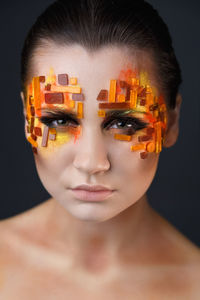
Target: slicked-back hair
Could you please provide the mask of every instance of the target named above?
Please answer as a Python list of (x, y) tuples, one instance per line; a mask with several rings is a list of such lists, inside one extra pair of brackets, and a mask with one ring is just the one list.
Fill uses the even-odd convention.
[(77, 44), (82, 46), (89, 51), (94, 51), (106, 45), (116, 45), (139, 49), (153, 53), (153, 58), (157, 67), (158, 73), (158, 78), (161, 84), (167, 102), (168, 108), (173, 109), (175, 106), (177, 93), (182, 80), (180, 68), (173, 49), (172, 40), (166, 25), (155, 9), (148, 3), (142, 0), (57, 0), (46, 9), (37, 19), (35, 23), (30, 30), (25, 40), (21, 56), (21, 79), (22, 89), (24, 92), (30, 69), (31, 61), (34, 56), (34, 50), (41, 45), (44, 40), (56, 42), (59, 45), (70, 45)]

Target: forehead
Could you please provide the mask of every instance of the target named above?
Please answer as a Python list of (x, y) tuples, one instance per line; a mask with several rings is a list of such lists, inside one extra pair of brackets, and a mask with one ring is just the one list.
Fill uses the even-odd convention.
[(51, 67), (54, 69), (55, 74), (69, 73), (71, 77), (77, 77), (81, 86), (88, 88), (100, 89), (104, 86), (107, 86), (110, 79), (117, 79), (122, 71), (128, 68), (133, 70), (137, 69), (138, 71), (142, 70), (147, 72), (149, 78), (154, 86), (157, 86), (154, 63), (150, 56), (144, 52), (136, 50), (131, 52), (130, 50), (125, 47), (113, 46), (106, 46), (92, 52), (87, 50), (80, 45), (60, 46), (54, 43), (46, 44), (36, 50), (32, 64), (32, 77), (48, 74)]

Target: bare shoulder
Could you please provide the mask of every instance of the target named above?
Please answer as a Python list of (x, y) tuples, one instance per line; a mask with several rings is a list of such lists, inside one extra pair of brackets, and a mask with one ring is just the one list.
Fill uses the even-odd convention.
[(157, 239), (160, 235), (160, 239), (165, 243), (169, 245), (168, 249), (169, 253), (173, 253), (177, 256), (177, 260), (178, 258), (183, 259), (185, 256), (186, 262), (188, 258), (192, 263), (193, 259), (195, 261), (200, 259), (200, 248), (182, 233), (172, 224), (165, 219), (154, 211), (155, 217), (155, 222), (154, 224), (157, 228), (157, 233), (156, 237)]
[(179, 231), (178, 229), (166, 220), (161, 216), (155, 212), (153, 212), (154, 225), (152, 226), (152, 230), (155, 230), (154, 240), (157, 245), (154, 249), (154, 254), (152, 255), (157, 263), (159, 272), (162, 269), (163, 278), (161, 275), (159, 279), (163, 279), (163, 285), (169, 287), (170, 283), (172, 288), (179, 290), (190, 297), (186, 299), (199, 299), (200, 292), (200, 288), (199, 284), (200, 280), (200, 248)]
[[(24, 281), (28, 275), (24, 276), (25, 269), (29, 275), (32, 272), (36, 263), (43, 265), (44, 258), (48, 256), (48, 249), (50, 248), (45, 239), (46, 222), (49, 209), (51, 205), (51, 199), (48, 200), (24, 212), (12, 217), (0, 221), (0, 291), (3, 284), (6, 289), (6, 292), (9, 291), (9, 285), (14, 285), (21, 280)], [(17, 274), (16, 278), (13, 274)]]
[(31, 223), (34, 219), (36, 224), (39, 219), (40, 221), (42, 214), (44, 218), (46, 213), (52, 204), (52, 198), (49, 198), (49, 199), (43, 202), (24, 212), (18, 214), (12, 217), (7, 218), (3, 220), (0, 220), (0, 228), (1, 234), (5, 229), (9, 229), (14, 228), (18, 229), (19, 227), (24, 225), (24, 223)]
[(44, 226), (45, 221), (45, 217), (48, 213), (49, 208), (51, 204), (51, 199), (50, 199), (24, 212), (17, 215), (0, 221), (0, 253), (2, 258), (4, 252), (7, 254), (12, 251), (14, 254), (14, 250), (18, 248), (18, 247), (22, 241), (34, 240), (34, 236), (35, 237), (42, 232), (41, 231)]

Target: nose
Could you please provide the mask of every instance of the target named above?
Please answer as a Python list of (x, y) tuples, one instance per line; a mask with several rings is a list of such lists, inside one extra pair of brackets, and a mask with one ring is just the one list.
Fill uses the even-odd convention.
[(97, 173), (103, 173), (109, 170), (110, 168), (110, 163), (108, 159), (108, 154), (106, 148), (105, 141), (102, 134), (99, 129), (95, 128), (89, 128), (91, 129), (86, 131), (88, 132), (83, 132), (81, 137), (76, 141), (77, 145), (75, 144), (76, 149), (75, 152), (74, 162), (73, 163), (74, 167), (82, 172), (86, 173), (91, 175)]

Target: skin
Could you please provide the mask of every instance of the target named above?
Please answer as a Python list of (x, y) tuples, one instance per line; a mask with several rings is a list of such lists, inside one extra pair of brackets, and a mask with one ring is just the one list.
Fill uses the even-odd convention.
[[(103, 132), (100, 126), (102, 120), (97, 114), (99, 102), (95, 100), (101, 89), (109, 89), (109, 80), (118, 76), (119, 72), (129, 64), (139, 69), (145, 68), (153, 85), (161, 92), (156, 77), (155, 67), (151, 59), (146, 53), (138, 52), (130, 57), (128, 50), (117, 47), (107, 47), (91, 54), (80, 46), (60, 47), (52, 43), (47, 47), (39, 48), (35, 55), (31, 77), (48, 74), (50, 62), (56, 74), (68, 72), (69, 76), (77, 77), (85, 95), (84, 110), (84, 119), (82, 120), (83, 134), (77, 143), (70, 142), (55, 150), (54, 154), (46, 155), (45, 149), (39, 149), (38, 154), (34, 156), (38, 174), (44, 186), (52, 196), (49, 200), (22, 214), (3, 221), (0, 228), (3, 241), (0, 246), (2, 283), (1, 291), (5, 299), (13, 299), (14, 295), (18, 295), (19, 299), (34, 299), (43, 297), (42, 299), (94, 299), (123, 299), (197, 299), (199, 293), (198, 283), (200, 278), (199, 269), (199, 249), (152, 209), (148, 204), (146, 193), (155, 175), (160, 155), (153, 153), (145, 160), (141, 159), (138, 152), (130, 152), (130, 142), (115, 141), (109, 134)], [(68, 189), (84, 183), (93, 184), (101, 184), (116, 190), (114, 194), (104, 202), (98, 203), (78, 202)], [(165, 147), (171, 147), (176, 141), (179, 129), (178, 124), (181, 101), (181, 96), (178, 94), (176, 108), (170, 112)], [(9, 275), (16, 271), (17, 278)], [(23, 287), (20, 282), (26, 283)], [(10, 292), (9, 285), (13, 287)]]

